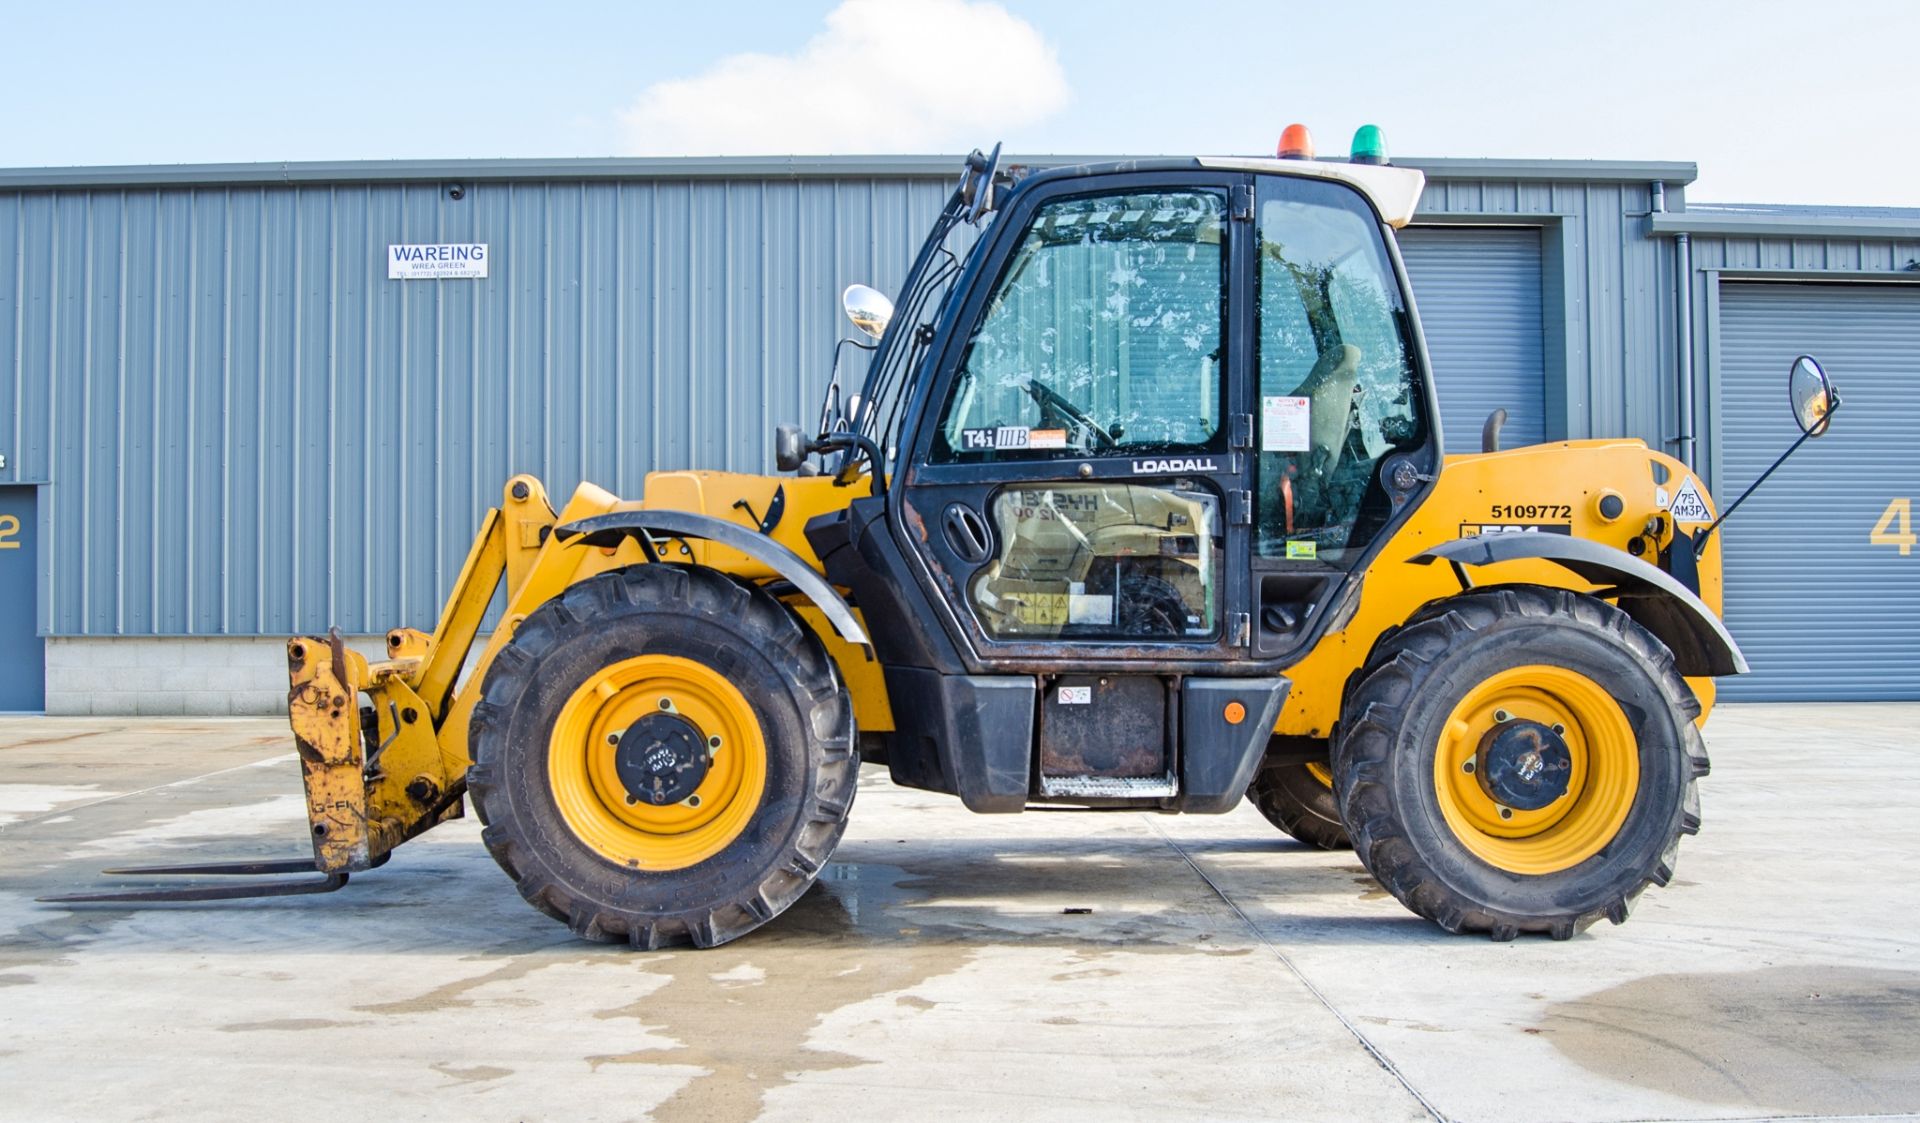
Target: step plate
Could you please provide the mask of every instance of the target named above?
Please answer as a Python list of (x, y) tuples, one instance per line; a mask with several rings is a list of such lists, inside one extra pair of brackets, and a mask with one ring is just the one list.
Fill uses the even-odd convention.
[(1179, 790), (1177, 778), (1171, 775), (1152, 777), (1046, 776), (1041, 777), (1041, 795), (1049, 797), (1078, 798), (1159, 798), (1175, 796)]

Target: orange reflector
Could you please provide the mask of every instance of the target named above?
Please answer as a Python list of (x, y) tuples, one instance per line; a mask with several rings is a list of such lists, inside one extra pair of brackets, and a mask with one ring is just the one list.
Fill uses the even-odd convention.
[(1237, 725), (1244, 721), (1246, 714), (1246, 708), (1241, 702), (1233, 701), (1224, 706), (1223, 715), (1227, 723), (1231, 725)]
[(1282, 132), (1276, 150), (1277, 157), (1283, 159), (1314, 159), (1313, 141), (1309, 130), (1305, 125), (1296, 123), (1288, 126)]

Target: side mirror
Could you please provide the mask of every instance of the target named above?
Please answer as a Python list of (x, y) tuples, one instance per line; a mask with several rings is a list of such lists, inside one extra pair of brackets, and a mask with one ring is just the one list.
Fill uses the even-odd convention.
[(1783, 463), (1809, 439), (1824, 435), (1830, 425), (1832, 414), (1841, 406), (1841, 399), (1827, 374), (1811, 356), (1801, 355), (1793, 362), (1789, 375), (1789, 403), (1795, 419), (1803, 434), (1737, 498), (1723, 509), (1710, 525), (1693, 536), (1693, 553), (1697, 557), (1713, 534)]
[(848, 287), (843, 294), (843, 305), (846, 314), (855, 327), (870, 337), (877, 340), (881, 338), (894, 313), (894, 305), (888, 297), (867, 285), (856, 284)]
[(1802, 355), (1795, 360), (1790, 371), (1788, 392), (1790, 403), (1796, 422), (1807, 437), (1823, 436), (1830, 424), (1832, 414), (1841, 404), (1837, 391), (1819, 363), (1810, 356)]
[(798, 426), (790, 424), (782, 424), (775, 427), (774, 446), (776, 467), (781, 471), (794, 471), (802, 467), (812, 449), (812, 441), (805, 437)]

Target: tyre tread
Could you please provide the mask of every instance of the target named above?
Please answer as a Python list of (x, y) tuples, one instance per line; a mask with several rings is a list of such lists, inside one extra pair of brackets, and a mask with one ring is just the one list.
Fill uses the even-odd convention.
[[(1617, 607), (1568, 590), (1529, 586), (1500, 586), (1458, 595), (1426, 606), (1404, 625), (1386, 635), (1354, 679), (1344, 711), (1358, 715), (1342, 732), (1335, 749), (1335, 777), (1340, 807), (1357, 853), (1376, 880), (1408, 908), (1450, 932), (1479, 931), (1500, 942), (1527, 932), (1544, 933), (1554, 940), (1565, 940), (1603, 918), (1621, 924), (1646, 887), (1670, 883), (1680, 834), (1696, 834), (1700, 825), (1697, 779), (1709, 772), (1706, 748), (1695, 721), (1701, 710), (1665, 646)], [(1406, 706), (1448, 651), (1467, 635), (1484, 630), (1503, 617), (1561, 617), (1614, 634), (1655, 679), (1680, 720), (1682, 747), (1690, 763), (1684, 779), (1683, 812), (1663, 855), (1628, 891), (1572, 916), (1514, 916), (1477, 907), (1437, 877), (1418, 859), (1415, 846), (1392, 814), (1386, 786), (1390, 759)]]

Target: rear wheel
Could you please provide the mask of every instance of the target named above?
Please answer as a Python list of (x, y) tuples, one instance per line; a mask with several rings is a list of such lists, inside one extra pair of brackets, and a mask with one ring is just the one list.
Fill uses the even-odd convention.
[(1248, 797), (1268, 821), (1290, 836), (1306, 844), (1329, 850), (1350, 848), (1351, 841), (1340, 815), (1333, 789), (1330, 765), (1319, 761), (1301, 763), (1263, 763), (1248, 791)]
[(715, 571), (670, 565), (642, 565), (600, 575), (574, 585), (529, 616), (495, 660), (474, 713), (469, 786), (489, 850), (528, 900), (586, 938), (652, 947), (683, 942), (709, 947), (737, 938), (778, 915), (810, 886), (844, 831), (858, 774), (850, 704), (817, 640), (777, 600)]
[(1404, 905), (1451, 931), (1485, 931), (1500, 940), (1533, 930), (1564, 939), (1604, 916), (1621, 923), (1645, 886), (1670, 880), (1680, 836), (1700, 825), (1696, 779), (1707, 772), (1706, 752), (1694, 721), (1700, 709), (1663, 645), (1615, 607), (1565, 590), (1511, 587), (1460, 595), (1387, 638), (1350, 694), (1334, 759), (1336, 792), (1356, 849), (1366, 866)]

